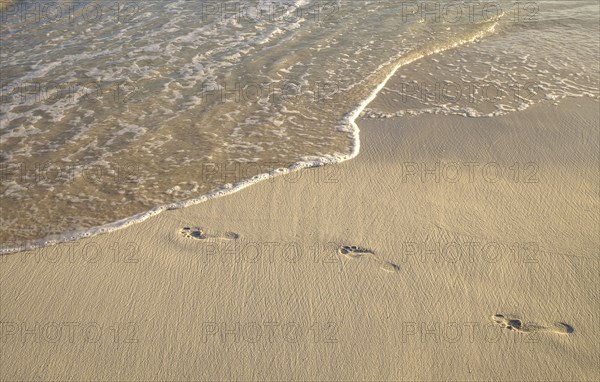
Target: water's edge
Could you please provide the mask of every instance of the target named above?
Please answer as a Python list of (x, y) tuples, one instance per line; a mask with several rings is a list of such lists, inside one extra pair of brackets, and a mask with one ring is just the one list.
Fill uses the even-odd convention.
[(437, 45), (425, 50), (402, 57), (392, 57), (388, 63), (382, 65), (378, 70), (385, 71), (387, 66), (391, 68), (387, 74), (360, 104), (341, 120), (337, 128), (348, 133), (351, 140), (350, 153), (343, 155), (329, 155), (310, 161), (302, 161), (296, 162), (286, 168), (278, 168), (266, 173), (260, 174), (248, 179), (227, 185), (203, 195), (190, 199), (165, 205), (158, 206), (150, 210), (110, 223), (80, 231), (70, 232), (10, 246), (4, 245), (0, 249), (0, 255), (21, 252), (73, 241), (115, 231), (144, 221), (165, 211), (174, 210), (202, 203), (215, 198), (225, 196), (237, 192), (258, 182), (304, 169), (318, 167), (340, 163), (354, 158), (360, 153), (360, 131), (356, 121), (367, 106), (373, 101), (388, 82), (400, 68), (422, 58), (448, 50), (478, 40), (493, 32), (497, 24), (493, 23), (488, 27), (463, 40), (447, 45)]

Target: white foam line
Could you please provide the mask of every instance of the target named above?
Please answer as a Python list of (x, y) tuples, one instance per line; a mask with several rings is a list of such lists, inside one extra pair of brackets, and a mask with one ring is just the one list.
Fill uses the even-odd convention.
[[(323, 166), (343, 162), (354, 158), (360, 153), (360, 130), (357, 124), (356, 120), (369, 103), (375, 99), (378, 94), (397, 71), (401, 67), (424, 57), (423, 52), (410, 59), (404, 60), (396, 65), (385, 78), (370, 94), (366, 99), (362, 102), (342, 120), (342, 126), (351, 128), (350, 134), (353, 139), (353, 144), (349, 155), (323, 157), (317, 160), (297, 162), (287, 168), (280, 168), (263, 174), (257, 175), (247, 180), (241, 181), (229, 186), (202, 196), (184, 201), (156, 207), (148, 211), (111, 223), (89, 229), (84, 231), (64, 234), (55, 239), (43, 239), (27, 243), (20, 246), (5, 248), (0, 248), (0, 255), (24, 251), (81, 239), (115, 231), (144, 221), (165, 211), (178, 209), (202, 203), (215, 198), (235, 193), (263, 180), (297, 171), (306, 168)], [(486, 32), (481, 32), (467, 40), (455, 43), (445, 49), (441, 48), (432, 51), (436, 53), (472, 41), (482, 36)], [(494, 25), (486, 31), (493, 31)]]

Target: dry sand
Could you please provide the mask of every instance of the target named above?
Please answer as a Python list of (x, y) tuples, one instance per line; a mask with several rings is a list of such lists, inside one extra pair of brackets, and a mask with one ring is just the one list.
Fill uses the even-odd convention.
[[(268, 180), (234, 194), (185, 209), (168, 212), (121, 231), (35, 251), (3, 256), (0, 261), (1, 380), (10, 380), (420, 380), (501, 381), (544, 380), (598, 380), (600, 376), (599, 219), (599, 101), (572, 98), (559, 106), (539, 105), (525, 111), (494, 119), (432, 116), (360, 121), (362, 153), (352, 161)], [(360, 249), (337, 252), (345, 244)]]

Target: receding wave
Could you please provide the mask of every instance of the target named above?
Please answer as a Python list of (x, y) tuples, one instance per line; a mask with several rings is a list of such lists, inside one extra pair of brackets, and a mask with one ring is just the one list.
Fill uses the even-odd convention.
[[(260, 157), (244, 159), (242, 152), (234, 152), (231, 162), (223, 162), (209, 158), (197, 168), (188, 164), (197, 162), (204, 150), (190, 148), (179, 162), (183, 170), (183, 174), (173, 174), (173, 166), (167, 166), (167, 172), (145, 165), (141, 183), (146, 184), (148, 178), (160, 179), (156, 192), (171, 197), (163, 200), (156, 196), (143, 198), (146, 189), (141, 187), (132, 192), (132, 198), (149, 200), (145, 206), (151, 207), (134, 214), (120, 208), (119, 200), (110, 201), (112, 222), (94, 226), (94, 222), (108, 219), (101, 205), (96, 220), (89, 220), (91, 228), (58, 232), (52, 236), (43, 238), (35, 237), (39, 231), (32, 229), (15, 229), (25, 241), (21, 240), (18, 245), (4, 246), (3, 252), (12, 252), (28, 248), (46, 245), (112, 231), (144, 220), (165, 210), (184, 207), (237, 191), (261, 180), (304, 168), (339, 162), (352, 158), (358, 154), (360, 143), (355, 120), (367, 104), (372, 100), (398, 68), (426, 56), (438, 53), (485, 36), (493, 31), (496, 21), (480, 24), (476, 29), (450, 36), (444, 40), (436, 40), (397, 54), (372, 69), (372, 73), (359, 73), (354, 77), (342, 69), (328, 72), (330, 82), (333, 76), (347, 75), (336, 82), (332, 99), (325, 96), (316, 102), (313, 94), (307, 98), (282, 99), (276, 104), (272, 98), (259, 105), (258, 111), (253, 103), (248, 105), (214, 102), (196, 116), (208, 123), (207, 114), (213, 118), (207, 128), (213, 127), (215, 132), (219, 130), (219, 117), (244, 114), (248, 116), (262, 112), (262, 119), (255, 119), (255, 126), (260, 127), (261, 123), (273, 128), (272, 119), (289, 114), (288, 123), (297, 124), (304, 135), (289, 140), (299, 148), (295, 155), (288, 155), (282, 159)], [(66, 183), (53, 187), (53, 195), (62, 195), (71, 192), (77, 182), (89, 190), (79, 195), (89, 199), (94, 193), (93, 188), (107, 186), (97, 181), (88, 186), (89, 179), (98, 180), (83, 169), (72, 169), (73, 178)], [(170, 147), (164, 158), (152, 158), (152, 164), (159, 166), (163, 161), (168, 161), (182, 151), (186, 144), (197, 145), (200, 134), (192, 129), (182, 133), (184, 126), (178, 123), (175, 128), (168, 128), (169, 133), (180, 135), (179, 139), (174, 139), (181, 150)], [(237, 163), (254, 169), (254, 176), (245, 178), (241, 171), (233, 177), (233, 181), (225, 184), (222, 176), (216, 176), (212, 183), (207, 174), (214, 174), (216, 169), (228, 163)], [(179, 185), (183, 181), (193, 181), (202, 178), (205, 187), (219, 186), (206, 193), (199, 192), (199, 181), (191, 191), (202, 195), (179, 200), (182, 195)], [(51, 214), (47, 211), (41, 223), (63, 228), (62, 222), (68, 221), (64, 215), (54, 215), (65, 206), (54, 206)], [(141, 167), (136, 167), (109, 169), (111, 179), (121, 178), (126, 185), (128, 178), (139, 178), (139, 173), (132, 173), (132, 168), (139, 172)], [(15, 209), (12, 221), (8, 225), (31, 226), (30, 218), (21, 215), (19, 210)], [(331, 145), (312, 150), (310, 145), (312, 137), (331, 140)], [(140, 151), (136, 151), (134, 155), (117, 163), (139, 163)], [(142, 130), (147, 131), (148, 127), (128, 124), (126, 130), (134, 134)], [(215, 152), (228, 147), (226, 141), (219, 145), (215, 142), (209, 151)], [(300, 61), (288, 60), (289, 67), (283, 71), (290, 73)], [(237, 130), (242, 123), (238, 117), (227, 126)], [(271, 51), (279, 49), (289, 49), (289, 38), (285, 47), (275, 44), (270, 47)], [(277, 68), (271, 68), (269, 73), (261, 76), (272, 78), (277, 72)], [(199, 104), (185, 111), (186, 116), (193, 111), (197, 113)], [(4, 240), (14, 240), (14, 235), (8, 235), (6, 230)], [(361, 60), (359, 56), (347, 62), (355, 64)], [(42, 209), (43, 205), (37, 198), (34, 203)], [(52, 221), (54, 216), (61, 216), (61, 222)], [(304, 70), (300, 77), (314, 74)], [(158, 135), (154, 134), (148, 138), (156, 141)], [(314, 133), (313, 137), (306, 132), (310, 128)], [(248, 145), (249, 137), (245, 136), (243, 142)], [(123, 194), (122, 186), (114, 191)], [(121, 214), (127, 217), (120, 219), (113, 219)], [(278, 64), (280, 71), (287, 65)], [(173, 119), (184, 119), (180, 114)], [(26, 198), (27, 202), (32, 202), (32, 198)], [(8, 224), (5, 216), (3, 224)], [(270, 53), (278, 57), (279, 53)], [(223, 109), (216, 113), (214, 109)]]

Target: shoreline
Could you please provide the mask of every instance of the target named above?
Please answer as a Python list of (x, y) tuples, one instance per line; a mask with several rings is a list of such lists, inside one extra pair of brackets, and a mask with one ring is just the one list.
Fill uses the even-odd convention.
[(410, 53), (406, 56), (392, 57), (388, 62), (383, 64), (375, 71), (374, 76), (387, 67), (392, 66), (387, 74), (362, 101), (341, 120), (335, 128), (348, 133), (353, 142), (349, 148), (350, 153), (342, 155), (337, 154), (325, 156), (312, 161), (302, 161), (296, 162), (286, 168), (279, 168), (236, 183), (228, 187), (221, 188), (188, 200), (155, 207), (150, 210), (109, 223), (80, 231), (70, 232), (30, 241), (14, 246), (5, 247), (3, 244), (0, 250), (0, 256), (7, 254), (16, 253), (80, 240), (85, 238), (117, 231), (142, 222), (165, 211), (183, 208), (202, 203), (212, 199), (238, 192), (247, 187), (267, 179), (271, 179), (279, 175), (284, 175), (307, 168), (317, 167), (340, 163), (356, 158), (360, 151), (360, 131), (356, 121), (364, 110), (377, 96), (399, 69), (416, 61), (465, 44), (474, 42), (495, 31), (497, 21), (494, 21), (489, 28), (478, 31), (462, 40), (453, 42), (449, 44), (438, 44), (428, 47), (424, 50)]

